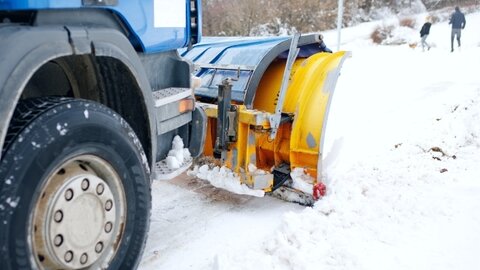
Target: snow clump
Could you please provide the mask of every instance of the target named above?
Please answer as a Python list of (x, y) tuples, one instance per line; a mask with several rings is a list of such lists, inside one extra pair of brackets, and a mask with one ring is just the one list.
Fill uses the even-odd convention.
[(188, 149), (189, 148), (184, 148), (184, 144), (182, 139), (180, 136), (176, 135), (173, 140), (172, 143), (172, 149), (170, 150), (166, 159), (167, 165), (170, 169), (179, 169), (182, 164), (183, 164), (185, 160), (187, 160), (191, 159), (191, 155)]
[(12, 207), (13, 208), (15, 208), (17, 206), (20, 199), (19, 197), (13, 199), (9, 197), (9, 198), (6, 199), (6, 203)]
[(204, 165), (200, 167), (195, 165), (194, 169), (188, 172), (188, 175), (196, 177), (200, 179), (208, 181), (212, 185), (218, 188), (220, 188), (236, 194), (247, 195), (258, 197), (264, 197), (265, 193), (263, 190), (254, 190), (250, 188), (246, 185), (241, 183), (239, 176), (231, 170), (223, 166), (222, 167), (216, 166), (210, 169), (209, 165)]
[(293, 181), (292, 186), (294, 188), (303, 192), (307, 194), (313, 194), (313, 188), (314, 178), (307, 174), (303, 168), (298, 168), (298, 167), (294, 169), (293, 169), (290, 174)]

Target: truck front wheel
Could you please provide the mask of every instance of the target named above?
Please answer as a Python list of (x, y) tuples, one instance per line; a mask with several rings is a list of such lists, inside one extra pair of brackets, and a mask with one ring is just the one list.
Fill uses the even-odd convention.
[(0, 202), (0, 240), (2, 269), (135, 269), (141, 257), (148, 231), (151, 203), (149, 170), (146, 157), (135, 134), (124, 120), (116, 113), (100, 104), (88, 101), (62, 98), (38, 98), (21, 102), (17, 107), (7, 135), (0, 165)]

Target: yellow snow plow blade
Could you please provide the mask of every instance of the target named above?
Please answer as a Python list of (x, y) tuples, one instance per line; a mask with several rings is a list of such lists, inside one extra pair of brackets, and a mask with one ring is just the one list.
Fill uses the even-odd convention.
[[(234, 124), (236, 137), (234, 141), (229, 144), (224, 161), (225, 165), (240, 174), (243, 182), (255, 189), (262, 189), (268, 192), (272, 190), (274, 183), (274, 178), (271, 173), (272, 169), (287, 164), (290, 170), (298, 167), (305, 168), (308, 174), (318, 181), (321, 177), (323, 145), (326, 124), (329, 108), (336, 83), (344, 60), (349, 56), (349, 52), (337, 52), (332, 54), (326, 53), (318, 53), (306, 58), (297, 59), (292, 67), (290, 79), (282, 110), (282, 117), (275, 137), (272, 141), (269, 137), (272, 130), (271, 117), (274, 113), (282, 82), (286, 61), (282, 60), (274, 61), (265, 72), (256, 91), (252, 109), (248, 109), (243, 105), (234, 105), (236, 117), (232, 117), (229, 123)], [(205, 147), (205, 155), (213, 155), (217, 136), (215, 127), (217, 122), (218, 109), (217, 105), (209, 104), (201, 104), (209, 119)], [(269, 173), (263, 174), (253, 171), (250, 164)]]
[[(288, 160), (282, 160), (290, 165), (291, 169), (298, 167), (306, 168), (310, 175), (318, 179), (321, 175), (321, 165), (324, 135), (330, 105), (343, 60), (350, 54), (347, 52), (338, 52), (333, 54), (323, 53), (318, 53), (306, 59), (297, 60), (293, 67), (291, 79), (282, 112), (293, 115), (293, 124), (284, 128), (288, 129), (273, 142), (269, 143), (264, 137), (264, 145), (275, 144), (280, 140), (289, 140)], [(271, 112), (275, 105), (275, 98), (278, 94), (279, 85), (285, 64), (277, 62), (269, 69), (260, 83), (254, 105), (255, 109)], [(279, 160), (274, 162), (278, 164)]]

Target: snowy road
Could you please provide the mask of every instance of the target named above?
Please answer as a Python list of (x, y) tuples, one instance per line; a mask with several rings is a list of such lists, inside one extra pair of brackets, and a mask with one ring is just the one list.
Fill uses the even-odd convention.
[(270, 233), (280, 224), (283, 213), (291, 211), (300, 212), (305, 208), (295, 204), (284, 202), (270, 197), (260, 198), (234, 194), (215, 188), (201, 180), (183, 174), (172, 181), (167, 182), (155, 181), (153, 185), (153, 208), (149, 238), (140, 269), (213, 269), (216, 254), (220, 254), (233, 248), (237, 250), (239, 246), (246, 248), (257, 245), (260, 240)]

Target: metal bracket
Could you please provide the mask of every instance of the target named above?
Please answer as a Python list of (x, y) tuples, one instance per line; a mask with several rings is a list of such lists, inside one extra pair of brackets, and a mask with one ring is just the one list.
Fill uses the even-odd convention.
[(298, 47), (298, 42), (300, 37), (300, 33), (295, 33), (291, 41), (289, 52), (280, 90), (274, 114), (269, 117), (270, 122), (271, 130), (269, 137), (270, 141), (271, 140), (275, 139), (281, 119), (281, 115), (285, 97), (287, 89), (289, 84), (291, 72), (294, 63), (297, 57), (300, 50)]
[(237, 133), (236, 129), (237, 123), (237, 112), (236, 107), (231, 105), (232, 86), (231, 79), (224, 79), (220, 85), (218, 85), (218, 100), (217, 123), (217, 131), (215, 144), (214, 151), (214, 157), (219, 158), (224, 161), (226, 157), (226, 153), (231, 142), (236, 141), (237, 137)]
[(238, 113), (237, 109), (233, 104), (230, 109), (231, 110), (227, 112), (228, 124), (227, 137), (228, 135), (228, 142), (236, 142), (237, 140), (237, 135), (238, 117)]
[(230, 78), (232, 82), (233, 81), (237, 81), (240, 79), (240, 75), (242, 71), (245, 71), (252, 72), (255, 70), (255, 66), (242, 65), (224, 64), (220, 65), (216, 64), (195, 64), (194, 67), (195, 72), (199, 72), (199, 71), (204, 69), (209, 70), (213, 70), (213, 72), (209, 81), (207, 84), (207, 87), (211, 87), (211, 86), (214, 81), (216, 74), (217, 76), (217, 71), (221, 70), (232, 71), (236, 71), (237, 73), (236, 78)]
[(82, 5), (85, 6), (114, 6), (118, 5), (118, 0), (82, 0)]

